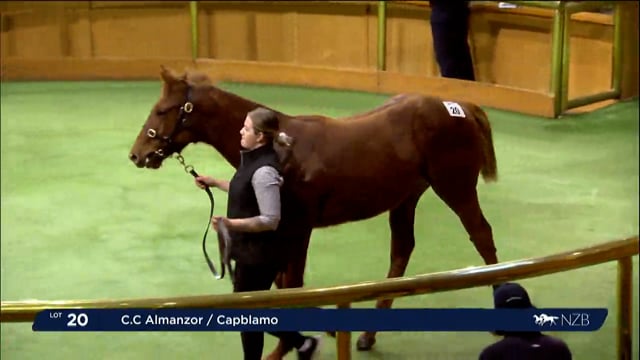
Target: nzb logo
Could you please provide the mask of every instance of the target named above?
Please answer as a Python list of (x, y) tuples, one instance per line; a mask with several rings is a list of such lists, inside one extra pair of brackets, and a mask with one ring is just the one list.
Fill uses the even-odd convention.
[(542, 313), (544, 314), (537, 315), (533, 315), (536, 324), (540, 326), (544, 326), (546, 324), (552, 325), (556, 325), (556, 320), (559, 318), (556, 316), (552, 316)]
[(534, 320), (536, 325), (543, 327), (546, 325), (552, 326), (555, 325), (559, 325), (563, 327), (587, 327), (590, 325), (589, 314), (587, 313), (574, 313), (562, 314), (559, 316), (553, 316), (543, 313), (538, 315), (533, 315)]

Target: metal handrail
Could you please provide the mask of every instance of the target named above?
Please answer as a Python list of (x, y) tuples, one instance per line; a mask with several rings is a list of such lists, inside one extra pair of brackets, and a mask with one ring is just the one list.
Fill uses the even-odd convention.
[(21, 301), (1, 301), (0, 322), (32, 322), (37, 313), (45, 309), (88, 308), (220, 308), (228, 307), (241, 308), (326, 306), (341, 303), (350, 303), (448, 291), (490, 285), (499, 282), (528, 278), (551, 274), (612, 261), (627, 257), (638, 255), (639, 237), (634, 237), (605, 243), (548, 256), (500, 263), (494, 265), (473, 267), (409, 277), (395, 278), (322, 288), (302, 288), (247, 292), (239, 294), (206, 295), (164, 298), (107, 300)]
[[(548, 256), (501, 263), (494, 265), (467, 268), (430, 274), (322, 288), (303, 288), (248, 292), (240, 294), (207, 295), (165, 298), (107, 300), (19, 301), (2, 301), (0, 308), (0, 322), (32, 322), (38, 312), (47, 309), (92, 308), (254, 308), (277, 307), (307, 307), (333, 305), (343, 308), (349, 307), (351, 303), (465, 289), (562, 272), (618, 260), (618, 307), (617, 348), (618, 360), (630, 359), (632, 354), (633, 329), (632, 324), (633, 265), (631, 257), (639, 254), (639, 237), (634, 237), (605, 243)], [(350, 333), (338, 332), (337, 348), (338, 360), (350, 359)]]

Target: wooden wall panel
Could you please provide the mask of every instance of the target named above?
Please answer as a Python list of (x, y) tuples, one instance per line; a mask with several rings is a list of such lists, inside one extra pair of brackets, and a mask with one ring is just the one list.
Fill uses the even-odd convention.
[(105, 57), (144, 58), (162, 57), (191, 58), (191, 42), (190, 21), (188, 7), (184, 6), (180, 10), (159, 8), (129, 9), (95, 9), (91, 11), (91, 26), (94, 57)]
[(426, 8), (404, 7), (390, 7), (387, 13), (388, 20), (387, 25), (386, 66), (388, 71), (400, 72), (410, 74), (416, 74), (432, 76), (439, 76), (439, 69), (433, 53), (433, 42), (429, 20), (430, 14), (430, 10)]
[(119, 8), (117, 9), (126, 8), (162, 8), (183, 8), (189, 5), (184, 1), (165, 1), (159, 0), (161, 1), (87, 1), (92, 9), (109, 8)]
[(8, 58), (2, 64), (2, 81), (21, 80), (58, 80), (71, 81), (76, 80), (80, 81), (93, 80), (160, 80), (161, 64), (180, 72), (188, 68), (195, 68), (194, 63), (189, 60), (164, 58), (160, 59), (153, 59), (149, 58), (143, 59), (84, 59), (74, 58), (42, 59), (26, 59)]
[(199, 16), (201, 23), (199, 29), (201, 30), (200, 57), (206, 58), (237, 60), (289, 62), (295, 62), (295, 35), (297, 14), (293, 6), (289, 4), (258, 3), (217, 2), (200, 4), (204, 16)]
[(336, 9), (335, 4), (322, 4), (323, 8), (313, 12), (304, 11), (297, 14), (295, 40), (297, 44), (295, 57), (296, 63), (301, 64), (345, 68), (373, 69), (376, 65), (376, 51), (375, 41), (377, 34), (372, 31), (371, 23), (376, 19), (370, 15), (370, 7), (366, 5), (350, 6), (345, 9)]
[(54, 58), (62, 56), (62, 19), (61, 12), (54, 10), (52, 11), (41, 11), (30, 13), (22, 13), (12, 16), (7, 19), (9, 28), (9, 32), (7, 38), (7, 51), (6, 56), (16, 57), (39, 58)]
[(494, 83), (506, 86), (529, 89), (540, 92), (548, 92), (550, 88), (551, 68), (551, 34), (534, 30), (523, 26), (524, 27), (505, 28), (498, 30), (493, 56), (492, 71)]
[(90, 13), (88, 9), (78, 9), (74, 10), (67, 10), (64, 17), (62, 26), (66, 27), (66, 32), (67, 36), (66, 43), (66, 56), (77, 58), (89, 58), (93, 56), (92, 47), (92, 33)]
[(12, 50), (11, 49), (10, 37), (13, 19), (12, 17), (8, 17), (0, 14), (0, 59), (3, 59), (8, 56)]
[(589, 95), (611, 89), (612, 83), (611, 73), (613, 61), (612, 57), (613, 51), (613, 28), (604, 26), (597, 24), (579, 23), (575, 21), (571, 21), (570, 28), (570, 41), (569, 56), (570, 60), (569, 77), (569, 99), (581, 96)]
[(204, 20), (207, 24), (198, 26), (204, 33), (209, 46), (204, 52), (211, 58), (225, 60), (272, 61), (278, 62), (353, 68), (374, 68), (376, 61), (376, 48), (375, 17), (370, 15), (370, 4), (355, 4), (336, 8), (336, 4), (318, 3), (300, 5), (300, 3), (245, 3), (221, 2), (219, 3), (205, 3), (200, 6), (206, 14)]
[(263, 6), (252, 4), (226, 3), (203, 4), (201, 7), (205, 13), (206, 28), (200, 27), (206, 39), (202, 39), (201, 43), (206, 43), (208, 48), (201, 57), (242, 60), (265, 61), (287, 61), (292, 59), (291, 46), (287, 46), (286, 42), (290, 36), (291, 19), (287, 19), (286, 15), (278, 11), (269, 11)]
[(210, 31), (210, 15), (208, 11), (204, 7), (200, 6), (198, 14), (198, 32), (199, 36), (198, 51), (198, 56), (200, 57), (207, 58), (211, 57), (210, 52), (210, 45), (212, 41)]
[[(478, 13), (473, 15), (471, 40), (478, 81), (529, 89), (542, 92), (550, 91), (552, 37), (552, 20), (548, 18), (525, 16), (516, 18), (493, 13)], [(570, 39), (569, 94), (570, 98), (601, 92), (609, 89), (611, 81), (613, 26), (572, 20), (570, 26)]]
[(5, 12), (14, 12), (28, 10), (52, 10), (66, 8), (64, 9), (73, 8), (87, 8), (89, 4), (89, 1), (0, 1), (0, 11)]
[(491, 13), (482, 13), (473, 15), (471, 35), (471, 42), (476, 63), (477, 80), (490, 83), (519, 88), (523, 88), (545, 93), (550, 90), (551, 62), (551, 20), (529, 16), (523, 16), (516, 19), (502, 16)]
[[(469, 44), (473, 62), (476, 81), (493, 84), (496, 83), (496, 76), (494, 72), (495, 51), (497, 39), (500, 31), (500, 27), (483, 14), (473, 13), (470, 20), (471, 24), (470, 29)], [(438, 76), (439, 72), (436, 62), (435, 67), (434, 76)]]
[(256, 12), (254, 20), (254, 25), (255, 33), (252, 39), (255, 43), (255, 57), (257, 61), (278, 62), (290, 62), (294, 61), (295, 57), (294, 51), (295, 47), (294, 40), (294, 28), (296, 13)]
[(208, 27), (206, 35), (209, 41), (209, 47), (208, 56), (211, 58), (222, 59), (245, 60), (256, 60), (257, 53), (255, 41), (256, 23), (256, 15), (243, 10), (240, 8), (217, 8), (213, 9), (206, 7)]

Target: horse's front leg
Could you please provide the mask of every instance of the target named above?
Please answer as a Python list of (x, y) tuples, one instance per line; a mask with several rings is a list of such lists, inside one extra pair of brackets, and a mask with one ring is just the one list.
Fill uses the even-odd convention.
[[(388, 273), (386, 278), (403, 277), (415, 244), (414, 229), (415, 208), (421, 195), (426, 189), (424, 190), (420, 191), (415, 195), (406, 200), (398, 207), (390, 211), (389, 218), (389, 223), (391, 231), (391, 261)], [(357, 349), (360, 351), (370, 350), (376, 342), (376, 332), (364, 332), (359, 337), (357, 343)], [(377, 300), (376, 308), (391, 308), (394, 299)]]
[(274, 284), (275, 284), (277, 289), (282, 289), (284, 288), (284, 284), (285, 272), (281, 272), (279, 273), (278, 273), (275, 280), (274, 279)]

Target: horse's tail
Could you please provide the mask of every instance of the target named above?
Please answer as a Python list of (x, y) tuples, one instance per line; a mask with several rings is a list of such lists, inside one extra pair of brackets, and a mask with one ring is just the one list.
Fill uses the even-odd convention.
[(485, 111), (478, 106), (475, 106), (474, 114), (482, 133), (482, 147), (484, 162), (481, 172), (483, 179), (487, 182), (492, 182), (497, 181), (498, 177), (497, 170), (497, 164), (493, 142), (491, 126)]

